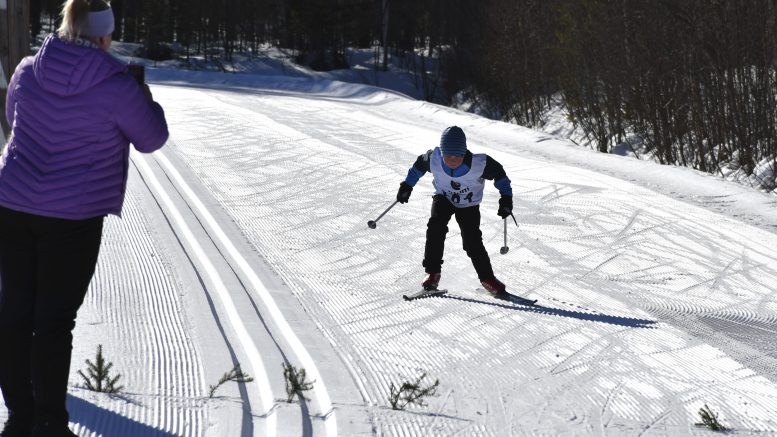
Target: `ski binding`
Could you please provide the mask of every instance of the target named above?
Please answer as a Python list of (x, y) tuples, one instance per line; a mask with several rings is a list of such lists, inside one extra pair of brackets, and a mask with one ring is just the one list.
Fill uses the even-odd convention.
[(533, 306), (537, 303), (537, 299), (531, 299), (512, 294), (506, 291), (500, 292), (502, 293), (493, 294), (484, 289), (480, 288), (478, 289), (488, 294), (497, 299), (517, 304), (529, 306)]

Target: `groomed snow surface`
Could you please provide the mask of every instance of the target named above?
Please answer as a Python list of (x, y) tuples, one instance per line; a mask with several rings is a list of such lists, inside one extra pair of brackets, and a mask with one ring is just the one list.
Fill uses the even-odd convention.
[[(712, 435), (695, 424), (705, 403), (735, 435), (777, 435), (777, 267), (774, 198), (696, 172), (584, 151), (547, 134), (493, 121), (366, 86), (301, 78), (148, 71), (154, 96), (166, 110), (172, 136), (162, 151), (146, 156), (133, 153), (124, 215), (107, 219), (100, 262), (76, 326), (69, 403), (73, 430), (81, 436), (668, 436)], [(365, 226), (393, 202), (396, 190), (416, 156), (435, 146), (444, 127), (459, 124), (467, 134), (470, 151), (489, 154), (503, 164), (513, 184), (516, 225), (509, 222), (506, 255), (502, 222), (496, 214), (498, 193), (489, 182), (481, 209), (483, 238), (498, 276), (512, 292), (540, 300), (535, 308), (495, 300), (482, 291), (461, 243), (456, 221), (450, 223), (441, 285), (449, 295), (405, 303), (400, 295), (417, 290), (423, 277), (421, 261), (432, 190), (430, 174), (418, 183), (408, 204), (395, 206), (372, 230)], [(79, 374), (100, 343), (125, 389), (115, 397), (84, 390)], [(438, 396), (425, 398), (427, 405), (392, 411), (388, 400), (390, 388), (424, 375), (426, 384), (439, 380)], [(314, 388), (287, 404), (282, 364), (304, 368)], [(209, 387), (238, 363), (255, 382), (225, 384), (209, 399)]]

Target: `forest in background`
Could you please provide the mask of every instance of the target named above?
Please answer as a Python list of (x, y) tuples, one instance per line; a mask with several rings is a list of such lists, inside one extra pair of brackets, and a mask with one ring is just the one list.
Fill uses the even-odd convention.
[[(596, 150), (607, 153), (623, 143), (663, 164), (680, 165), (711, 173), (728, 174), (733, 169), (745, 175), (761, 174), (757, 167), (776, 164), (777, 76), (774, 63), (777, 32), (777, 0), (186, 0), (112, 0), (117, 22), (114, 40), (143, 43), (148, 58), (203, 56), (229, 60), (234, 53), (256, 52), (260, 45), (269, 44), (294, 51), (297, 61), (319, 71), (347, 67), (346, 48), (374, 48), (377, 68), (386, 68), (390, 58), (403, 60), (428, 85), (438, 85), (445, 93), (427, 93), (427, 99), (450, 105), (455, 98), (473, 101), (493, 117), (532, 127), (541, 126), (545, 112), (558, 101), (567, 109), (571, 122), (582, 130)], [(31, 34), (40, 32), (41, 17), (58, 14), (61, 0), (31, 0)], [(759, 183), (763, 188), (775, 189), (775, 171)], [(172, 46), (181, 47), (183, 55), (173, 53)]]

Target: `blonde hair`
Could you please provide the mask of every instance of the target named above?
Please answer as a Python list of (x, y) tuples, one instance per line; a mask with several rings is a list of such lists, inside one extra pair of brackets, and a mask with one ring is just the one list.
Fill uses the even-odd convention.
[(88, 25), (89, 12), (95, 12), (104, 10), (110, 8), (109, 1), (103, 0), (67, 0), (63, 5), (61, 13), (62, 23), (57, 31), (59, 37), (64, 40), (72, 41), (78, 39), (85, 31)]

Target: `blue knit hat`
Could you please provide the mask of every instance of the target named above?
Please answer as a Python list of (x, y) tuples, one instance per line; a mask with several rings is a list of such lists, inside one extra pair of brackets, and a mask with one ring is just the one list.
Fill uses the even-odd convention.
[(452, 126), (445, 129), (441, 135), (440, 146), (443, 155), (454, 156), (465, 156), (467, 151), (466, 137), (462, 129), (457, 126)]

